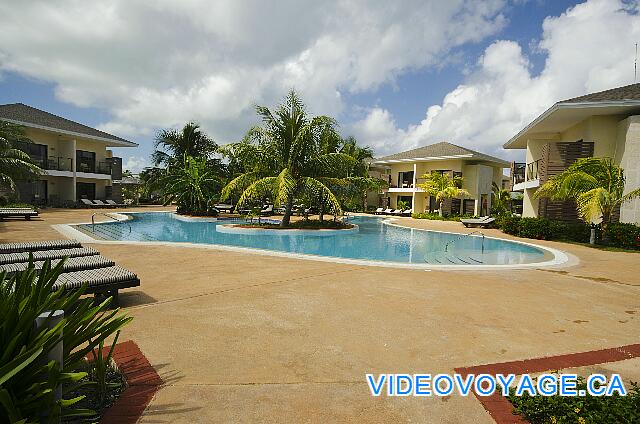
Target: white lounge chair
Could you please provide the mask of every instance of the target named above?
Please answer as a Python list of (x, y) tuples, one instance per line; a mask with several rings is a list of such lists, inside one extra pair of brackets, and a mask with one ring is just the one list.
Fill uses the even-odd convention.
[(107, 199), (106, 202), (107, 204), (112, 206), (114, 207), (127, 206), (121, 203), (117, 203), (113, 200)]
[(392, 214), (394, 210), (390, 208), (388, 208), (384, 210), (383, 213), (386, 214)]
[(377, 215), (383, 214), (384, 210), (384, 208), (380, 207), (379, 209), (378, 207), (374, 213)]
[(492, 217), (488, 216), (487, 216), (476, 219), (461, 219), (461, 223), (466, 227), (485, 227), (490, 226), (494, 223), (496, 219)]
[(0, 220), (11, 217), (22, 217), (27, 220), (29, 220), (34, 216), (38, 216), (38, 212), (36, 210), (29, 208), (0, 208)]
[(393, 211), (392, 214), (395, 215), (399, 216), (402, 215), (403, 211), (401, 209), (397, 209)]
[(273, 209), (274, 209), (272, 204), (270, 204), (265, 206), (264, 206), (260, 213), (262, 215), (268, 216), (273, 214)]
[(403, 216), (411, 216), (413, 212), (412, 213), (412, 209), (406, 209), (408, 210), (404, 210), (402, 213)]
[(94, 204), (98, 206), (99, 207), (112, 207), (112, 205), (106, 203), (101, 200), (97, 199), (93, 200)]

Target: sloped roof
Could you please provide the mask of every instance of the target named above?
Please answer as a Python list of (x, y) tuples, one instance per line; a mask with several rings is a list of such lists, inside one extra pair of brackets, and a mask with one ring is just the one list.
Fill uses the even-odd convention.
[(639, 83), (629, 85), (615, 88), (585, 95), (565, 100), (557, 103), (570, 103), (593, 102), (605, 102), (631, 100), (640, 100), (640, 83)]
[(0, 105), (0, 120), (3, 120), (20, 124), (29, 127), (37, 128), (65, 133), (72, 135), (77, 135), (92, 139), (109, 142), (118, 146), (137, 146), (137, 144), (122, 138), (53, 114), (21, 103)]
[(427, 160), (450, 159), (460, 158), (493, 162), (509, 166), (509, 162), (502, 159), (446, 142), (441, 142), (433, 144), (375, 159), (372, 163), (385, 163), (404, 162), (414, 160)]

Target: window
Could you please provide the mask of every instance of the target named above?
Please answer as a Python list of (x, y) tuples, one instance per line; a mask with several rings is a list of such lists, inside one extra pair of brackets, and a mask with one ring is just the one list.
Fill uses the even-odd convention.
[(81, 172), (91, 173), (95, 173), (96, 161), (96, 153), (92, 152), (77, 150), (76, 153), (76, 171)]
[(95, 183), (88, 183), (78, 182), (76, 185), (76, 196), (77, 200), (84, 198), (85, 199), (94, 200), (96, 197), (96, 187)]
[(16, 142), (15, 145), (16, 148), (26, 153), (41, 167), (46, 168), (47, 159), (48, 153), (48, 146), (42, 144), (23, 142)]
[(399, 172), (398, 175), (398, 187), (401, 188), (409, 188), (413, 186), (413, 180), (414, 172), (412, 171), (409, 171), (405, 172)]

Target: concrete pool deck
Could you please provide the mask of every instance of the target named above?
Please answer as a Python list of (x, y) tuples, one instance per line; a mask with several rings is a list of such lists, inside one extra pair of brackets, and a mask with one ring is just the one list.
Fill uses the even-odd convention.
[[(423, 373), (453, 372), (453, 368), (586, 351), (640, 342), (640, 254), (612, 252), (571, 244), (535, 241), (541, 245), (563, 250), (579, 258), (579, 264), (559, 269), (491, 271), (430, 271), (359, 266), (257, 255), (204, 248), (102, 244), (92, 245), (109, 258), (139, 274), (141, 287), (123, 291), (120, 297), (124, 312), (136, 318), (122, 333), (121, 340), (134, 340), (165, 382), (142, 417), (142, 422), (366, 422), (370, 423), (437, 422), (493, 422), (476, 398), (372, 398), (365, 382), (364, 373)], [(8, 242), (62, 238), (50, 225), (90, 221), (93, 210), (44, 210), (36, 220), (0, 222), (0, 242)], [(460, 223), (399, 218), (398, 223), (412, 227), (469, 233)], [(510, 238), (497, 230), (483, 230), (487, 235)], [(145, 211), (163, 208), (139, 208)]]

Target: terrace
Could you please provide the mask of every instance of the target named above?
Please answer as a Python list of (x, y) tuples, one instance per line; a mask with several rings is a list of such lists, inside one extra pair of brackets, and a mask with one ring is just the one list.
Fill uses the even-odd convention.
[[(565, 268), (478, 272), (394, 269), (311, 261), (220, 250), (210, 247), (190, 248), (168, 245), (93, 244), (105, 255), (138, 274), (143, 284), (138, 288), (122, 292), (119, 298), (125, 312), (135, 318), (120, 337), (120, 341), (134, 340), (165, 382), (144, 413), (141, 422), (301, 422), (421, 422), (427, 415), (433, 422), (494, 422), (475, 397), (425, 398), (371, 398), (364, 373), (405, 372), (454, 372), (455, 368), (601, 349), (636, 343), (640, 335), (638, 298), (640, 286), (636, 254), (598, 250), (578, 245), (539, 241), (542, 246), (564, 249), (580, 262)], [(91, 221), (92, 210), (45, 210), (38, 220), (0, 223), (3, 242), (61, 238), (51, 225)], [(405, 220), (402, 225), (442, 231), (462, 231), (458, 222)], [(638, 359), (619, 362), (618, 368), (637, 369)], [(512, 239), (497, 230), (486, 230), (486, 235)], [(610, 273), (610, 263), (616, 263), (616, 274)]]

